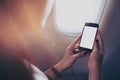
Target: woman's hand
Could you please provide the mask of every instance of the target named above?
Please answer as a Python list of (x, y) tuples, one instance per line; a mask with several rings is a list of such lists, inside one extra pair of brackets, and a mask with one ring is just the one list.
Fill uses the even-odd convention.
[(88, 62), (88, 67), (90, 68), (92, 64), (99, 64), (99, 66), (102, 62), (105, 51), (104, 52), (104, 47), (102, 37), (100, 31), (98, 31), (97, 38), (96, 42), (95, 40), (94, 48), (92, 52), (89, 57)]
[(78, 44), (81, 38), (81, 36), (77, 38), (76, 38), (67, 48), (64, 55), (63, 59), (57, 64), (54, 66), (59, 72), (61, 72), (66, 69), (70, 67), (77, 59), (85, 55), (84, 53), (86, 52), (82, 51), (79, 51), (78, 46)]
[(89, 80), (100, 80), (101, 77), (100, 76), (101, 72), (100, 74), (101, 69), (100, 71), (101, 67), (101, 65), (105, 51), (104, 52), (104, 47), (102, 38), (100, 32), (98, 32), (97, 39), (94, 45), (94, 48), (91, 54), (90, 55), (89, 57), (88, 55), (88, 61), (89, 75)]

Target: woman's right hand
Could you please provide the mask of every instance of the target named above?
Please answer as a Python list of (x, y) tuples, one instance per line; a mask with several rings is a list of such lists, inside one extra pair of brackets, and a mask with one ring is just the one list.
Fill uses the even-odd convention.
[(105, 50), (104, 52), (104, 47), (103, 42), (100, 32), (100, 30), (97, 35), (97, 39), (94, 45), (94, 48), (91, 54), (90, 55), (89, 57), (88, 55), (88, 61), (89, 75), (89, 80), (101, 80), (101, 75), (100, 77), (101, 71), (100, 73), (101, 69), (100, 71), (101, 67), (101, 64), (104, 56)]
[(104, 48), (102, 37), (100, 31), (98, 31), (97, 38), (96, 42), (95, 40), (94, 48), (89, 57), (88, 62), (88, 67), (91, 67), (92, 64), (101, 64), (103, 59), (104, 53), (105, 53)]

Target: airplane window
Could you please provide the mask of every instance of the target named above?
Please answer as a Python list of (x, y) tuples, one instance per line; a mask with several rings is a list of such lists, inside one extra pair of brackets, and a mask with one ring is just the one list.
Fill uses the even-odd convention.
[(94, 22), (99, 23), (100, 21), (101, 16), (103, 12), (106, 2), (106, 0), (56, 0), (55, 13), (55, 15), (56, 25), (59, 30), (65, 34), (69, 35), (69, 36), (74, 33), (77, 34), (75, 33), (79, 33), (81, 32), (85, 22)]

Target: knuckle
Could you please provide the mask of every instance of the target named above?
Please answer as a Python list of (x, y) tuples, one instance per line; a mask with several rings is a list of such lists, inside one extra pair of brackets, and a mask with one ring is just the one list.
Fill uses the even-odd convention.
[(70, 46), (69, 46), (65, 49), (70, 50)]

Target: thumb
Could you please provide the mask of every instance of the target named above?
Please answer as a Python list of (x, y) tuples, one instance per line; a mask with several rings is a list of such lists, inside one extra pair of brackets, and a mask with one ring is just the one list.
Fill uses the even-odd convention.
[(79, 53), (73, 55), (76, 59), (81, 57), (85, 56), (85, 51), (83, 51)]
[(99, 41), (97, 39), (94, 44), (94, 48), (93, 51), (95, 51), (99, 49)]

